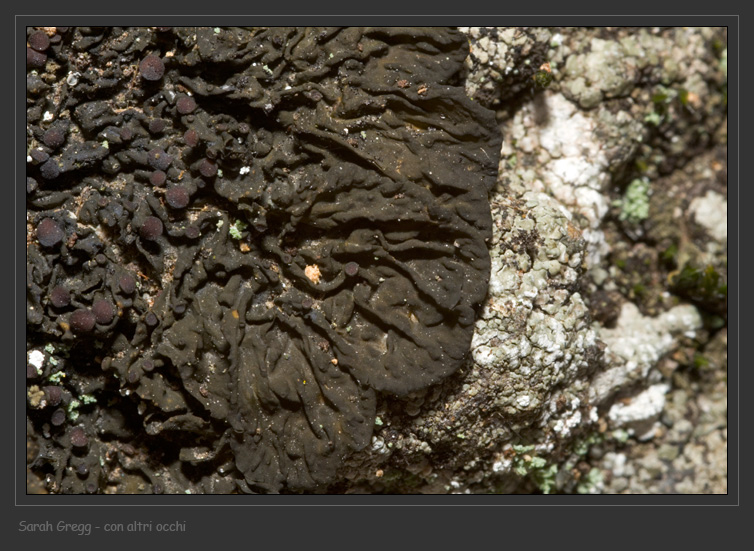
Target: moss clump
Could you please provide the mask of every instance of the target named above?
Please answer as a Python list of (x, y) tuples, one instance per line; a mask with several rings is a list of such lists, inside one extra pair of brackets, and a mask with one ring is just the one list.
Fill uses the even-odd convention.
[(727, 312), (727, 284), (714, 266), (709, 265), (704, 268), (699, 268), (687, 263), (681, 270), (671, 277), (670, 281), (672, 290), (677, 294), (686, 298), (713, 312)]
[(668, 266), (674, 267), (677, 265), (678, 253), (678, 246), (674, 243), (662, 252), (661, 256), (661, 260)]
[(543, 70), (539, 70), (532, 77), (534, 81), (536, 86), (540, 88), (547, 88), (551, 84), (553, 80), (553, 76), (551, 71)]
[(703, 355), (699, 353), (695, 353), (693, 359), (693, 365), (696, 369), (703, 370), (708, 368), (710, 364), (709, 360)]
[(638, 297), (640, 297), (644, 295), (647, 291), (645, 285), (641, 283), (636, 283), (632, 288), (633, 296)]
[(682, 89), (679, 92), (679, 99), (681, 103), (684, 107), (688, 106), (689, 97), (689, 93), (688, 90)]

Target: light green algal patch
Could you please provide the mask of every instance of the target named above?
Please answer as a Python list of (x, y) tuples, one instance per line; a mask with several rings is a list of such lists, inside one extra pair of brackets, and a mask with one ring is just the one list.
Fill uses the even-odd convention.
[(614, 201), (613, 205), (620, 208), (619, 220), (631, 222), (630, 223), (637, 224), (649, 217), (649, 192), (650, 188), (649, 181), (645, 179), (635, 179), (628, 186), (622, 199)]
[(97, 402), (97, 398), (92, 395), (86, 394), (80, 396), (81, 403), (85, 405), (87, 405), (92, 404)]

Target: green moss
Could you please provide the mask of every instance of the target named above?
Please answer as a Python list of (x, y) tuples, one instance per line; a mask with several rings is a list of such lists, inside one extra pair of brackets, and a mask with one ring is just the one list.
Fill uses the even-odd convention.
[(712, 265), (708, 265), (703, 269), (699, 269), (690, 264), (686, 264), (679, 273), (672, 278), (672, 285), (675, 291), (684, 294), (690, 298), (702, 301), (714, 301), (727, 299), (727, 284), (722, 279), (720, 275)]
[(703, 370), (709, 367), (709, 361), (706, 357), (698, 352), (694, 354), (693, 361), (693, 365), (695, 368)]
[(702, 311), (702, 317), (705, 328), (712, 331), (718, 330), (726, 325), (726, 320), (722, 316), (706, 314)]
[(727, 283), (714, 266), (708, 265), (701, 269), (689, 262), (681, 270), (670, 275), (670, 288), (673, 293), (692, 302), (702, 309), (702, 316), (704, 325), (707, 329), (714, 330), (721, 328), (726, 324), (725, 318), (727, 311)]
[(536, 86), (540, 88), (547, 88), (551, 84), (553, 80), (553, 76), (551, 72), (543, 70), (539, 70), (532, 77), (534, 81)]
[(644, 284), (640, 283), (636, 283), (632, 288), (632, 289), (634, 296), (639, 297), (643, 296), (646, 292), (647, 290)]
[(641, 173), (645, 173), (648, 171), (649, 167), (648, 163), (643, 159), (637, 159), (635, 162), (636, 169)]
[(663, 86), (659, 86), (655, 92), (652, 96), (652, 101), (656, 106), (664, 104), (669, 102), (671, 98), (671, 90)]
[(667, 265), (673, 267), (677, 265), (678, 253), (678, 246), (674, 243), (662, 252), (661, 256), (661, 260)]
[(678, 95), (680, 102), (684, 107), (688, 105), (688, 100), (689, 94), (688, 90), (682, 89), (681, 88)]

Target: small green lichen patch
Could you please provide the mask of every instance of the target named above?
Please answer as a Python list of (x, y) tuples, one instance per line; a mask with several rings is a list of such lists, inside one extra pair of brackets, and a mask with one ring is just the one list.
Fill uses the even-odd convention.
[(595, 467), (590, 470), (585, 477), (581, 480), (577, 486), (577, 492), (580, 494), (584, 494), (597, 493), (599, 487), (603, 485), (604, 477), (601, 470)]
[(82, 404), (87, 405), (92, 404), (97, 402), (97, 398), (92, 395), (86, 394), (84, 394), (80, 396), (81, 402)]
[(625, 429), (619, 428), (612, 431), (611, 434), (612, 438), (619, 444), (625, 444), (629, 440), (630, 436), (628, 432)]
[(548, 494), (555, 488), (555, 477), (558, 471), (557, 464), (548, 464), (544, 458), (529, 454), (536, 448), (532, 445), (514, 445), (513, 450), (516, 454), (513, 460), (513, 469), (515, 473), (522, 477), (528, 477), (544, 494)]
[(662, 116), (655, 111), (653, 111), (645, 116), (644, 121), (654, 126), (659, 126), (662, 122)]
[(235, 239), (239, 241), (242, 237), (242, 232), (247, 228), (247, 224), (243, 223), (241, 220), (236, 220), (233, 225), (230, 226), (229, 231), (230, 236)]
[(58, 384), (62, 381), (62, 379), (66, 377), (66, 376), (65, 372), (61, 371), (57, 371), (59, 372), (52, 373), (48, 378), (48, 379), (51, 383)]
[(613, 202), (613, 206), (620, 208), (619, 219), (622, 221), (627, 221), (633, 224), (637, 224), (649, 217), (649, 199), (650, 185), (648, 180), (644, 179), (634, 179), (627, 188), (623, 198)]
[(79, 415), (78, 408), (81, 404), (79, 400), (73, 398), (66, 407), (69, 419), (74, 422), (78, 419)]
[(588, 453), (590, 448), (595, 445), (601, 443), (604, 439), (601, 434), (595, 432), (591, 434), (584, 438), (577, 441), (574, 446), (574, 452), (580, 456), (584, 456)]

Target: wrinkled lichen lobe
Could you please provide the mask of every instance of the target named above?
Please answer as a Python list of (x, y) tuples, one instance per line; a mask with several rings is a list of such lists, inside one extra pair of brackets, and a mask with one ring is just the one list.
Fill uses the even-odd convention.
[[(492, 236), (488, 193), (496, 179), (501, 138), (492, 113), (466, 97), (460, 78), (469, 43), (462, 34), (448, 29), (296, 28), (250, 29), (176, 28), (148, 32), (149, 45), (143, 52), (116, 32), (100, 37), (100, 54), (115, 49), (138, 62), (136, 91), (116, 82), (131, 70), (102, 61), (100, 76), (83, 74), (65, 101), (68, 117), (30, 122), (40, 137), (55, 125), (75, 136), (54, 149), (41, 146), (50, 159), (30, 166), (29, 224), (36, 229), (29, 242), (28, 321), (31, 332), (62, 339), (83, 356), (91, 338), (102, 342), (96, 361), (121, 395), (137, 398), (146, 434), (177, 442), (181, 459), (196, 464), (218, 462), (230, 448), (244, 491), (312, 490), (333, 480), (344, 456), (367, 445), (374, 425), (376, 392), (403, 395), (435, 383), (456, 370), (467, 356), (476, 312), (485, 296), (491, 266), (485, 242)], [(54, 306), (46, 292), (61, 287), (72, 294), (71, 305)], [(101, 88), (110, 76), (111, 100), (89, 100), (86, 87)]]

